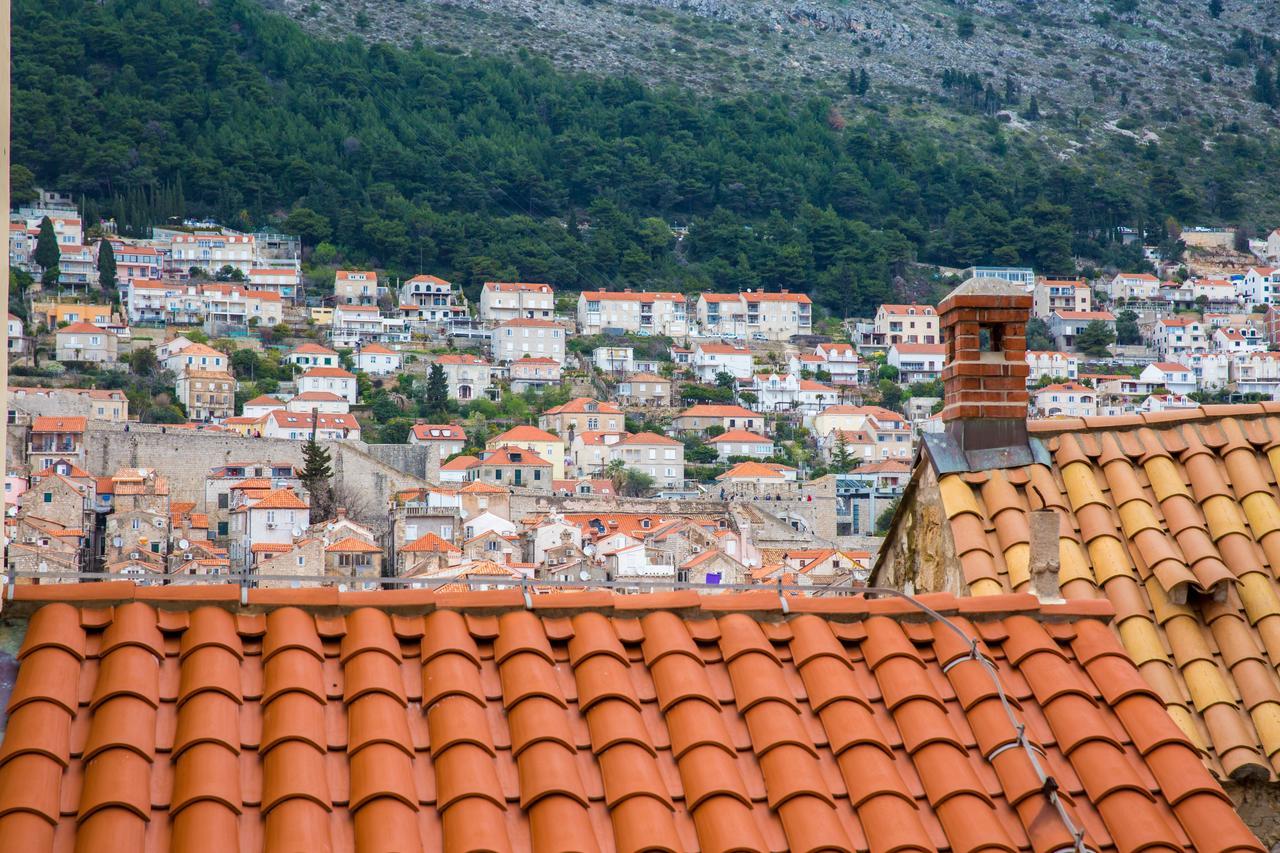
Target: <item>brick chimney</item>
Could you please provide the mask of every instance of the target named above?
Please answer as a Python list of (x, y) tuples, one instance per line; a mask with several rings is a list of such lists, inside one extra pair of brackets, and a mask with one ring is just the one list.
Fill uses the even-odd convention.
[(938, 312), (947, 355), (942, 375), (945, 397), (941, 414), (946, 432), (964, 452), (1028, 446), (1026, 423), (1029, 396), (1025, 385), (1030, 368), (1026, 361), (1026, 326), (1033, 298), (1024, 285), (991, 278), (973, 278), (961, 284), (939, 304)]

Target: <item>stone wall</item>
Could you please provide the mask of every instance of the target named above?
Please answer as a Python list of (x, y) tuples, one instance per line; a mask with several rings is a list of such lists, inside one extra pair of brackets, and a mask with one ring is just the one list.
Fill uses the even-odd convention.
[(1239, 783), (1228, 780), (1224, 784), (1224, 788), (1234, 803), (1237, 811), (1246, 824), (1258, 837), (1267, 848), (1273, 851), (1280, 850), (1280, 785), (1269, 781), (1258, 781)]
[(955, 570), (958, 560), (943, 507), (937, 477), (931, 465), (923, 465), (918, 469), (915, 482), (904, 495), (895, 525), (890, 531), (882, 548), (880, 564), (873, 572), (869, 585), (900, 589), (909, 593), (948, 592), (958, 596), (967, 595), (963, 573)]
[[(94, 475), (107, 476), (124, 467), (153, 467), (170, 482), (171, 492), (177, 500), (194, 500), (203, 512), (205, 477), (212, 468), (236, 462), (279, 461), (301, 465), (303, 442), (284, 439), (246, 438), (231, 433), (164, 427), (152, 424), (119, 424), (91, 422), (85, 434), (84, 468)], [(427, 471), (424, 451), (404, 445), (381, 446), (339, 441), (321, 443), (331, 451), (335, 487), (342, 493), (365, 496), (372, 509), (384, 515), (391, 495), (397, 490), (428, 485), (426, 479), (414, 471)], [(27, 440), (27, 427), (9, 426), (9, 465), (25, 468), (24, 450)]]

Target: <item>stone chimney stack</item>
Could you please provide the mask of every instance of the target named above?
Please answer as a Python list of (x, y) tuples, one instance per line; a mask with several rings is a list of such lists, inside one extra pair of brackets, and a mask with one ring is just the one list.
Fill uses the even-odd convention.
[(1032, 305), (1032, 296), (1023, 285), (992, 278), (973, 278), (961, 284), (939, 304), (938, 312), (947, 355), (942, 375), (945, 398), (941, 416), (947, 433), (965, 453), (1028, 445), (1026, 422), (1029, 397), (1025, 383), (1030, 370), (1026, 360), (1026, 326)]

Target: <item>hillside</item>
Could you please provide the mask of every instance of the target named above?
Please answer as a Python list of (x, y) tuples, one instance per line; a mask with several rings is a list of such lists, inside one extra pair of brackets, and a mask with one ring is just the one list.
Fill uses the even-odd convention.
[[(17, 1), (14, 5), (14, 156), (18, 190), (35, 182), (83, 195), (89, 220), (111, 215), (127, 234), (171, 215), (208, 215), (241, 227), (276, 225), (302, 234), (319, 263), (375, 264), (400, 274), (429, 270), (475, 289), (485, 279), (549, 280), (564, 288), (643, 286), (693, 291), (757, 286), (804, 290), (835, 315), (861, 312), (896, 294), (915, 261), (961, 266), (977, 262), (1021, 263), (1064, 274), (1082, 262), (1134, 266), (1138, 257), (1113, 241), (1118, 225), (1161, 229), (1166, 221), (1275, 222), (1280, 158), (1273, 140), (1190, 119), (1162, 127), (1158, 143), (1118, 134), (1069, 159), (1058, 158), (1035, 134), (971, 111), (863, 97), (709, 96), (671, 87), (648, 88), (633, 78), (569, 73), (525, 53), (496, 58), (316, 37), (248, 0), (106, 0), (100, 3)], [(688, 228), (677, 240), (669, 223)]]
[(949, 68), (975, 73), (993, 84), (1005, 107), (1025, 111), (1033, 93), (1043, 114), (1090, 115), (1099, 124), (1124, 117), (1161, 121), (1185, 112), (1226, 120), (1265, 120), (1264, 110), (1249, 98), (1256, 64), (1269, 61), (1276, 45), (1264, 46), (1262, 35), (1275, 33), (1274, 5), (1242, 0), (1128, 0), (754, 0), (340, 0), (265, 0), (316, 32), (331, 36), (359, 32), (368, 38), (408, 45), (415, 42), (472, 55), (508, 54), (521, 47), (552, 58), (560, 67), (638, 77), (647, 81), (688, 85), (706, 92), (797, 91), (829, 95), (842, 94), (850, 71), (866, 70), (872, 87), (903, 97), (941, 95), (941, 75)]

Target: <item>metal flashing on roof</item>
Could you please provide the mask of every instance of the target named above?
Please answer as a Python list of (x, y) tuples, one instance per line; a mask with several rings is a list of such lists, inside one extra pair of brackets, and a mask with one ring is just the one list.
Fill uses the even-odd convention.
[(1030, 439), (1026, 445), (987, 448), (964, 451), (954, 436), (944, 433), (932, 433), (923, 435), (923, 445), (928, 457), (938, 475), (1016, 468), (1032, 464), (1050, 464), (1050, 458), (1047, 451), (1038, 439)]

